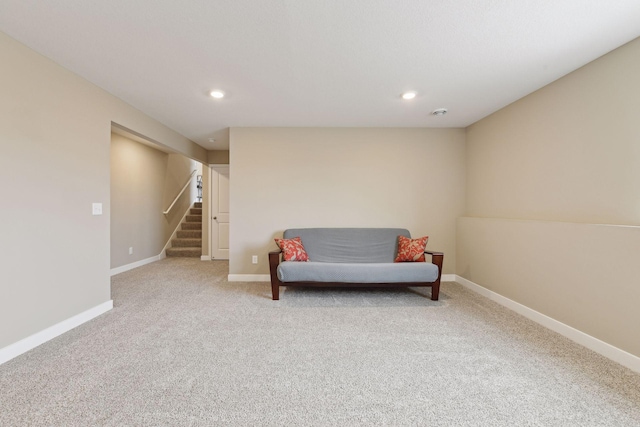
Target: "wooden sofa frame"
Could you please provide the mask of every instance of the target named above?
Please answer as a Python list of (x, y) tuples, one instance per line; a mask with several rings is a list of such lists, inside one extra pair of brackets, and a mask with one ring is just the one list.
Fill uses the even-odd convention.
[(403, 287), (431, 287), (431, 300), (437, 301), (439, 297), (439, 293), (442, 271), (443, 258), (444, 254), (442, 252), (426, 251), (424, 253), (432, 256), (432, 263), (438, 267), (438, 276), (436, 281), (432, 282), (416, 282), (384, 283), (355, 283), (333, 282), (281, 282), (277, 275), (277, 268), (281, 260), (282, 249), (269, 252), (270, 275), (271, 279), (272, 297), (273, 300), (279, 300), (279, 286), (298, 286), (321, 287), (382, 287), (386, 288)]

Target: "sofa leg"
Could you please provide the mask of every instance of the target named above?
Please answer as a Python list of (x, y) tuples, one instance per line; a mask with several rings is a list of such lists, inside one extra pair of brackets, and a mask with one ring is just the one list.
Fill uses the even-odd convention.
[(272, 286), (272, 300), (279, 300), (279, 285), (276, 283), (272, 283), (271, 288)]
[(431, 300), (436, 301), (439, 299), (439, 293), (440, 283), (434, 283), (431, 287)]

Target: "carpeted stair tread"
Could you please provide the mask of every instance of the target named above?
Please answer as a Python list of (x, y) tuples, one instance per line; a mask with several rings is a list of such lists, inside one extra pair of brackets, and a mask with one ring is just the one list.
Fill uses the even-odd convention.
[(177, 233), (177, 238), (183, 238), (181, 239), (188, 238), (197, 238), (201, 239), (202, 234), (202, 230), (178, 230)]
[(179, 238), (175, 239), (172, 239), (172, 247), (190, 247), (201, 248), (202, 244), (202, 239), (200, 238)]
[(166, 249), (166, 257), (199, 257), (202, 255), (201, 248), (185, 247), (175, 247)]
[(196, 202), (189, 212), (184, 218), (180, 228), (176, 234), (176, 238), (171, 240), (171, 247), (166, 250), (166, 257), (201, 257), (202, 253), (202, 206), (201, 202)]
[(184, 222), (181, 227), (183, 231), (184, 230), (202, 230), (202, 222)]
[(166, 257), (201, 257), (202, 253), (202, 204), (197, 201), (184, 218), (180, 228), (176, 234), (176, 238), (171, 240), (171, 247), (166, 250)]

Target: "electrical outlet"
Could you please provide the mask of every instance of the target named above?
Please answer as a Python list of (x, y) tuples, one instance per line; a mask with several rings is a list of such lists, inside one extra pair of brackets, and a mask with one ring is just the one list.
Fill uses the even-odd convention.
[(258, 262), (258, 257), (257, 255), (253, 255), (252, 258), (252, 262), (253, 264), (257, 264)]
[(102, 203), (93, 203), (92, 206), (92, 215), (102, 215)]
[(129, 247), (129, 255), (132, 255), (133, 253), (133, 247)]

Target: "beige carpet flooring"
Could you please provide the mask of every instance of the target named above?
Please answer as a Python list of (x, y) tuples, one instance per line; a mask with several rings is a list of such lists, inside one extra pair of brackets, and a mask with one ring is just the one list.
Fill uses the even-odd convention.
[(271, 301), (268, 283), (228, 283), (226, 262), (203, 262), (197, 259), (169, 258), (112, 277), (113, 310), (35, 349), (0, 366), (0, 426), (640, 426), (640, 376), (453, 283), (443, 283), (440, 302), (430, 301), (428, 287), (411, 290), (363, 290), (291, 288), (281, 291), (281, 301)]

